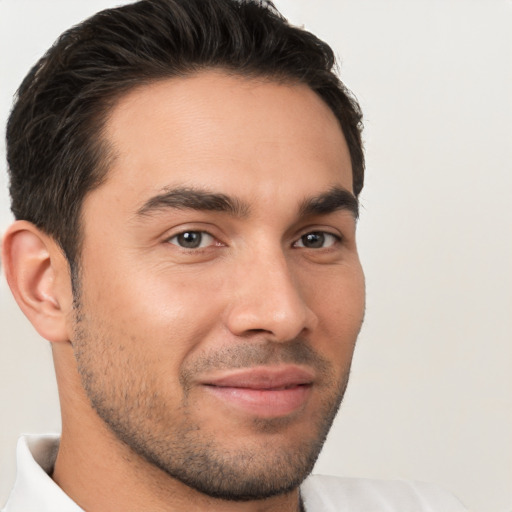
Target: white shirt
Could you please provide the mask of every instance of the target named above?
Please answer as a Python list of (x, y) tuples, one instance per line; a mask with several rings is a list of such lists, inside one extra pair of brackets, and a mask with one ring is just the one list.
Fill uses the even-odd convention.
[[(452, 496), (434, 485), (415, 482), (374, 480), (313, 475), (307, 478), (301, 487), (301, 494), (305, 504), (306, 512), (467, 512), (465, 508)], [(17, 461), (18, 469), (15, 484), (7, 503), (1, 512), (85, 512), (47, 475), (52, 471), (59, 445), (59, 435), (45, 435), (43, 436), (24, 436), (19, 439), (17, 450)]]

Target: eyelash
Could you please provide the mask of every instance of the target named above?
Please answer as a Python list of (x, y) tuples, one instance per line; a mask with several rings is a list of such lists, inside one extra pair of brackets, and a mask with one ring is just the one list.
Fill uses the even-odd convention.
[[(204, 246), (201, 245), (205, 236), (211, 238), (212, 242), (216, 241), (215, 237), (206, 231), (200, 230), (186, 230), (167, 239), (167, 242), (177, 246), (182, 249), (194, 251), (207, 248), (213, 245), (224, 245), (220, 242), (212, 243), (211, 242)], [(328, 249), (337, 243), (342, 242), (342, 237), (327, 231), (317, 230), (310, 231), (302, 235), (291, 246), (296, 247), (316, 250), (317, 249)], [(304, 245), (305, 238), (313, 236), (319, 238), (321, 242), (325, 242), (325, 238), (331, 238), (331, 243), (326, 247), (323, 246), (319, 247), (308, 247)], [(179, 243), (174, 243), (172, 240), (192, 234), (195, 235), (200, 235), (199, 240), (196, 239), (191, 241), (192, 245), (196, 243), (199, 245), (192, 247), (188, 247), (184, 246)]]
[[(325, 231), (317, 230), (319, 231), (311, 231), (306, 233), (299, 238), (293, 245), (295, 247), (302, 247), (312, 249), (328, 249), (337, 243), (341, 242), (341, 237), (332, 233)], [(304, 243), (304, 239), (311, 236), (320, 237), (320, 239), (330, 238), (332, 239), (332, 243), (326, 247), (322, 246), (323, 247), (306, 247), (303, 245), (296, 245), (301, 242)]]
[[(201, 247), (201, 244), (205, 235), (210, 238), (213, 242), (217, 241), (215, 237), (206, 231), (200, 230), (187, 230), (170, 237), (167, 242), (177, 246), (182, 249), (191, 250), (204, 249), (213, 245), (218, 245), (221, 243), (215, 244), (209, 243), (208, 245)], [(173, 243), (172, 240), (180, 238), (178, 237), (183, 237), (187, 235), (192, 235), (200, 234), (199, 242), (197, 247), (186, 247), (177, 243)]]

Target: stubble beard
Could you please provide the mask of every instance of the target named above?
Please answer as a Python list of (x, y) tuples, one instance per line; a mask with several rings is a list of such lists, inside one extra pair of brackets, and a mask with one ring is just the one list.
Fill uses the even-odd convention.
[[(348, 381), (349, 367), (339, 380), (334, 379), (333, 365), (321, 357), (303, 340), (295, 340), (288, 343), (245, 343), (207, 355), (183, 368), (180, 374), (180, 382), (185, 395), (178, 412), (171, 412), (154, 375), (144, 369), (144, 365), (109, 343), (108, 328), (92, 328), (86, 314), (75, 301), (76, 330), (73, 345), (81, 381), (93, 408), (115, 436), (133, 452), (174, 479), (203, 494), (215, 498), (233, 501), (260, 500), (295, 490), (311, 472), (342, 401)], [(310, 436), (305, 436), (290, 446), (277, 443), (273, 439), (282, 439), (287, 428), (292, 428), (293, 418), (255, 418), (249, 423), (250, 431), (255, 433), (256, 442), (249, 440), (241, 447), (229, 448), (229, 442), (208, 431), (208, 426), (193, 419), (193, 408), (188, 406), (188, 382), (201, 369), (239, 368), (281, 362), (311, 365), (321, 377), (318, 386), (322, 388), (322, 400), (311, 423)]]

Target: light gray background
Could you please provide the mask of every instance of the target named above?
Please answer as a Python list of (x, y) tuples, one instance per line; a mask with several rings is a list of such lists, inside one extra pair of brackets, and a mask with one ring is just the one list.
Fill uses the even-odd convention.
[[(341, 77), (356, 93), (365, 111), (368, 170), (359, 231), (360, 250), (367, 277), (367, 318), (356, 353), (351, 383), (341, 411), (315, 472), (381, 478), (405, 478), (437, 482), (454, 492), (471, 510), (485, 512), (512, 512), (512, 29), (512, 3), (508, 0), (280, 0), (276, 3), (294, 22), (304, 25), (331, 43), (341, 59)], [(39, 338), (15, 306), (3, 278), (0, 282), (0, 504), (5, 500), (15, 475), (15, 442), (19, 433), (59, 430), (58, 404), (48, 343)], [(120, 3), (112, 0), (0, 0), (0, 121), (4, 126), (14, 91), (29, 68), (62, 31), (97, 10)], [(10, 223), (3, 139), (0, 143), (0, 231)]]

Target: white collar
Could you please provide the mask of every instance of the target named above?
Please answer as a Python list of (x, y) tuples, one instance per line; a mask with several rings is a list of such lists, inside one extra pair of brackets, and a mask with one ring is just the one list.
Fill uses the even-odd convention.
[(60, 438), (56, 433), (46, 435), (29, 435), (20, 437), (17, 446), (17, 474), (15, 483), (3, 512), (85, 512), (48, 476), (52, 471), (59, 446)]

